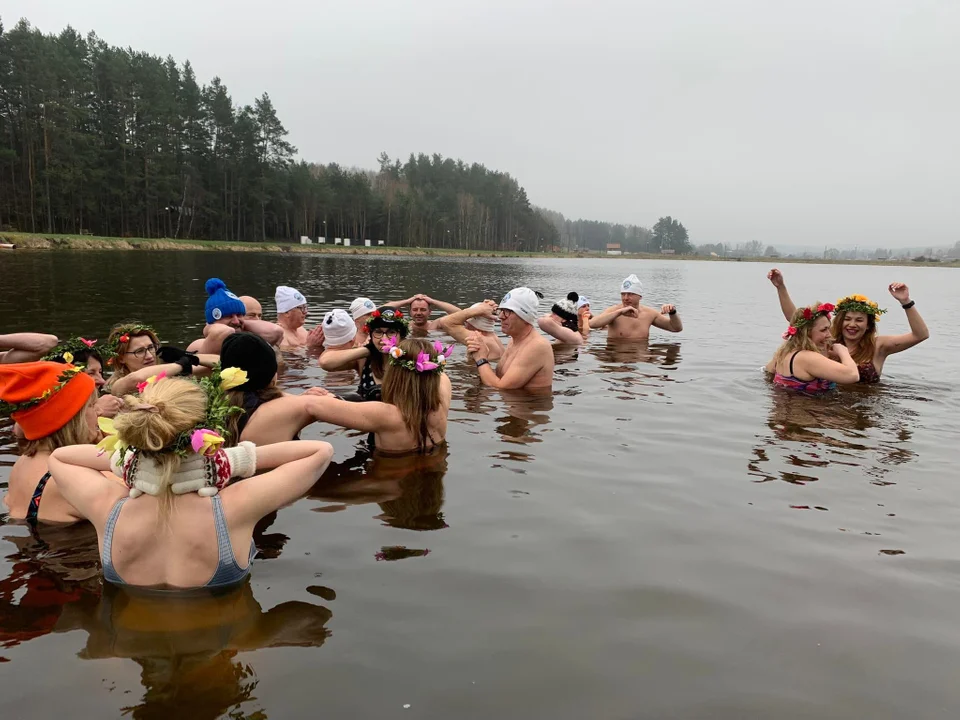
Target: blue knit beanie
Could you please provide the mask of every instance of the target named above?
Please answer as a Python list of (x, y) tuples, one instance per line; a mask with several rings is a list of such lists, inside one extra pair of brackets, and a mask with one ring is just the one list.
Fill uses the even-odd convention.
[(242, 316), (246, 314), (246, 309), (242, 301), (234, 294), (227, 289), (225, 283), (218, 278), (209, 278), (204, 285), (209, 297), (205, 305), (205, 315), (207, 324), (212, 324), (223, 317), (238, 314)]

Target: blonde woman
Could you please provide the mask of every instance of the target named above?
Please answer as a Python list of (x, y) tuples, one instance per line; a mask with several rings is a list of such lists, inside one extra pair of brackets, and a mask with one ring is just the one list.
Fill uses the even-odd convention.
[(773, 384), (807, 394), (820, 394), (835, 389), (836, 385), (857, 383), (859, 377), (857, 367), (846, 347), (840, 343), (833, 343), (832, 351), (840, 361), (834, 361), (823, 354), (829, 347), (832, 341), (830, 319), (834, 306), (830, 304), (817, 304), (796, 310), (788, 328), (783, 334), (784, 343), (780, 346), (767, 366), (767, 371), (774, 374)]
[[(229, 369), (200, 383), (178, 378), (162, 378), (144, 386), (140, 395), (124, 397), (125, 409), (117, 417), (104, 448), (117, 450), (110, 456), (90, 446), (60, 448), (50, 457), (50, 470), (68, 502), (95, 526), (100, 541), (104, 579), (114, 584), (167, 589), (219, 588), (234, 585), (246, 579), (254, 552), (252, 537), (255, 524), (264, 516), (302, 497), (328, 466), (333, 447), (323, 442), (288, 442), (259, 448), (248, 442), (229, 450), (217, 449), (224, 435), (217, 423), (234, 411), (225, 400)], [(124, 476), (124, 487), (102, 476), (105, 469)], [(231, 477), (248, 478), (227, 486)], [(271, 470), (252, 478), (255, 470)]]

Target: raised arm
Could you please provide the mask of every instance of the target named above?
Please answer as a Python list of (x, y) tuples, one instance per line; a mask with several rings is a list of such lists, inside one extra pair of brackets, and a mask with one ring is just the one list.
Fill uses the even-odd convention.
[(910, 298), (909, 289), (904, 283), (892, 283), (888, 289), (892, 296), (903, 306), (910, 328), (910, 333), (892, 336), (881, 336), (877, 339), (878, 349), (881, 353), (888, 356), (910, 348), (929, 338), (929, 331), (914, 303)]
[(571, 330), (565, 327), (548, 315), (538, 319), (538, 324), (541, 330), (555, 338), (562, 343), (577, 345), (582, 344), (584, 339), (580, 332)]
[(415, 295), (403, 300), (390, 301), (382, 304), (380, 307), (399, 309), (408, 306), (419, 296)]
[(57, 448), (48, 459), (48, 469), (56, 482), (58, 489), (66, 501), (83, 517), (101, 527), (114, 501), (126, 492), (126, 487), (116, 478), (110, 479), (102, 473), (110, 470), (110, 456), (99, 452), (95, 445), (76, 445)]
[(353, 369), (357, 361), (367, 358), (371, 352), (366, 345), (358, 347), (339, 350), (328, 349), (323, 352), (319, 357), (318, 361), (321, 368), (327, 371), (335, 371), (349, 369)]
[(284, 336), (282, 328), (278, 325), (268, 321), (244, 318), (241, 322), (243, 330), (258, 335), (269, 344), (273, 346), (278, 346), (282, 341)]
[(263, 474), (248, 478), (224, 488), (221, 493), (230, 515), (242, 524), (253, 525), (264, 516), (293, 502), (303, 496), (325, 471), (333, 456), (333, 448), (328, 442), (300, 440), (279, 443), (257, 447), (257, 468), (275, 468)]
[(768, 272), (767, 277), (777, 290), (781, 309), (784, 316), (788, 323), (792, 320), (796, 307), (791, 298), (787, 290), (783, 276), (780, 270), (775, 268)]
[[(115, 380), (109, 385), (109, 392), (113, 395), (120, 397), (135, 392), (138, 384), (162, 372), (169, 377), (184, 375), (184, 367), (179, 363), (174, 362), (146, 367)], [(191, 373), (197, 375), (207, 374), (212, 366), (220, 360), (218, 355), (199, 354), (197, 357), (200, 364), (192, 367)]]
[(450, 314), (455, 313), (461, 310), (458, 306), (442, 301), (436, 300), (429, 296), (423, 295), (423, 299), (427, 301), (431, 308), (437, 308), (449, 315)]
[(452, 328), (465, 325), (464, 323), (474, 318), (483, 316), (492, 317), (496, 311), (496, 304), (490, 300), (485, 300), (482, 304), (475, 307), (470, 307), (462, 310), (458, 310), (440, 318), (436, 322), (437, 329), (444, 329), (448, 331)]
[(660, 313), (655, 316), (652, 324), (661, 329), (671, 332), (681, 332), (683, 328), (682, 322), (675, 306), (671, 304), (665, 304), (660, 308)]
[(58, 344), (59, 340), (55, 335), (36, 333), (15, 333), (11, 334), (0, 335), (0, 363), (15, 363), (36, 361), (49, 352)]
[[(481, 381), (487, 386), (499, 389), (519, 389), (525, 387), (535, 376), (540, 369), (553, 362), (553, 352), (548, 343), (538, 343), (533, 347), (528, 349), (515, 358), (509, 369), (501, 379), (488, 363), (480, 365), (478, 370)], [(487, 359), (488, 351), (478, 334), (473, 333), (468, 341), (468, 349), (477, 360)]]
[(805, 351), (799, 353), (794, 362), (795, 369), (815, 377), (842, 384), (852, 384), (859, 381), (859, 371), (856, 364), (852, 359), (847, 348), (841, 343), (833, 345), (833, 352), (839, 358), (839, 362), (832, 360), (817, 352)]

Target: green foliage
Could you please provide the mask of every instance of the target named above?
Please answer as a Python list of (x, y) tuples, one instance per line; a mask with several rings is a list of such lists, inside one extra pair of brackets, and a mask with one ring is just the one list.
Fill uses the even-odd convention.
[(471, 250), (541, 251), (559, 245), (560, 230), (530, 204), (525, 191), (512, 176), (436, 155), (411, 155), (405, 164), (381, 154), (378, 172), (293, 161), (295, 150), (269, 96), (265, 93), (251, 105), (237, 106), (219, 78), (199, 86), (191, 65), (108, 45), (91, 32), (85, 39), (70, 27), (58, 35), (44, 35), (24, 20), (0, 35), (0, 230), (127, 237), (247, 241), (292, 240), (300, 236), (384, 240), (388, 245)]
[(659, 250), (673, 250), (676, 254), (688, 253), (692, 251), (687, 230), (683, 224), (669, 216), (659, 218), (653, 229), (653, 246)]

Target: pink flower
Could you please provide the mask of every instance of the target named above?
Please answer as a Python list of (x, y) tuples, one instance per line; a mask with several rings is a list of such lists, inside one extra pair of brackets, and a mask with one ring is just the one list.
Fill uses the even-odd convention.
[(194, 430), (191, 436), (191, 446), (196, 453), (211, 457), (215, 455), (217, 451), (224, 442), (224, 438), (219, 435), (215, 432), (205, 428)]
[(433, 346), (438, 356), (443, 356), (444, 358), (448, 358), (452, 355), (453, 349), (453, 345), (445, 347), (440, 341), (435, 341)]
[(97, 340), (96, 339), (92, 340), (88, 340), (84, 338), (81, 337), (80, 340), (88, 347), (92, 347), (96, 344)]
[(420, 352), (417, 357), (416, 364), (416, 370), (419, 372), (426, 372), (434, 370), (438, 367), (437, 363), (430, 361), (430, 355), (424, 352)]
[(396, 347), (399, 341), (399, 335), (392, 335), (383, 340), (381, 347), (383, 351), (388, 352), (393, 348)]

